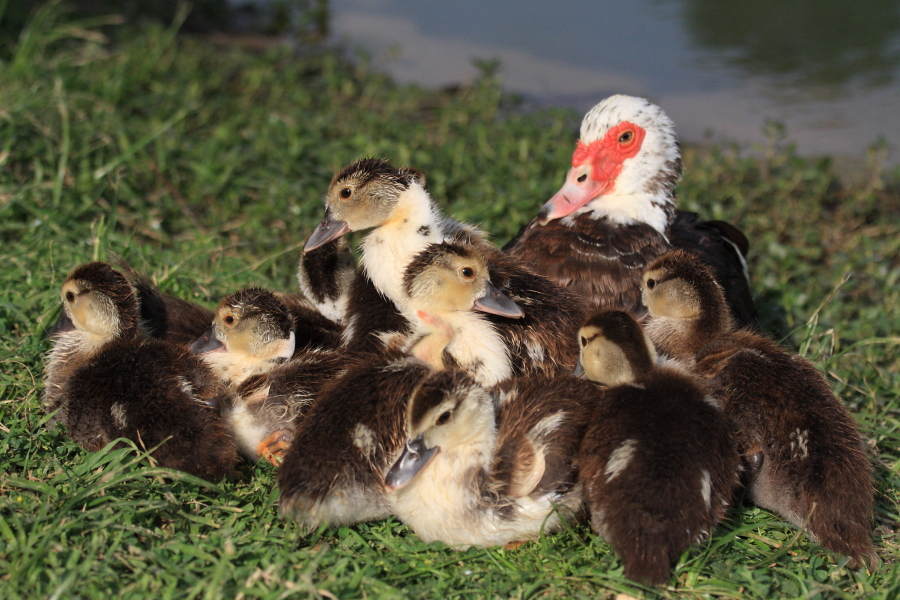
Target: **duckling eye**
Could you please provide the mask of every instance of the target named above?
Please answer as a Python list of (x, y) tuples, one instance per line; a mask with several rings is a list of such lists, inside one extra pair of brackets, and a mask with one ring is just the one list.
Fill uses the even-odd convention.
[(475, 276), (475, 272), (473, 268), (469, 267), (463, 267), (460, 271), (461, 275), (465, 278), (467, 279), (471, 279)]
[(225, 316), (223, 320), (226, 324), (231, 325), (235, 322), (235, 318), (234, 316), (229, 314), (230, 315)]
[(581, 183), (585, 181), (587, 178), (587, 173), (583, 174), (577, 178), (577, 182)]
[(352, 190), (350, 187), (346, 187), (340, 190), (340, 197), (343, 199), (349, 199), (352, 195)]
[(619, 136), (618, 141), (621, 144), (627, 144), (632, 140), (634, 136), (634, 132), (630, 130), (627, 130)]
[(647, 288), (652, 290), (655, 286), (656, 285), (656, 281), (651, 278), (647, 280), (646, 284)]
[(582, 336), (580, 339), (582, 347), (585, 347), (587, 343), (586, 337)]
[(68, 302), (73, 302), (75, 298), (75, 294), (71, 291), (67, 291), (69, 292), (66, 292), (65, 297)]
[(436, 421), (436, 425), (443, 425), (447, 423), (450, 419), (452, 415), (452, 411), (446, 411), (440, 415)]

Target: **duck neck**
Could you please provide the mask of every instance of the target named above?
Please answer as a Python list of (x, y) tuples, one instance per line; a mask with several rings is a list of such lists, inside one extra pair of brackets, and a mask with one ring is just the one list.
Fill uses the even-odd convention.
[(663, 317), (654, 317), (645, 326), (645, 331), (657, 349), (669, 358), (692, 361), (699, 350), (710, 340), (710, 332), (704, 330), (700, 319), (678, 319)]
[(440, 214), (432, 199), (425, 189), (415, 182), (399, 196), (396, 206), (389, 220), (371, 232), (362, 243), (362, 267), (378, 291), (394, 302), (399, 305), (403, 297), (403, 275), (408, 265), (415, 256), (430, 244), (442, 242), (443, 236)]
[(588, 214), (595, 219), (605, 218), (613, 222), (623, 225), (631, 225), (637, 223), (646, 223), (664, 236), (675, 215), (675, 197), (663, 190), (657, 190), (653, 192), (618, 193), (600, 196), (589, 202), (583, 207), (565, 219), (571, 220), (579, 215)]

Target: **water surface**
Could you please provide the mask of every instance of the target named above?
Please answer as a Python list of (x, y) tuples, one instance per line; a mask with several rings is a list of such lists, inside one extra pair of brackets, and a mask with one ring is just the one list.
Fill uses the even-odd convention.
[(478, 76), (473, 60), (499, 60), (503, 87), (540, 103), (570, 106), (583, 111), (611, 93), (642, 95), (660, 104), (675, 122), (680, 136), (687, 141), (735, 141), (752, 148), (766, 144), (766, 123), (775, 122), (786, 126), (786, 140), (807, 155), (829, 154), (863, 160), (872, 144), (887, 144), (886, 162), (900, 165), (900, 0), (869, 0), (857, 4), (840, 0), (757, 0), (748, 3), (723, 0), (536, 0), (467, 2), (380, 0), (331, 0), (333, 37), (369, 50), (378, 66), (400, 81), (435, 87), (460, 83)]

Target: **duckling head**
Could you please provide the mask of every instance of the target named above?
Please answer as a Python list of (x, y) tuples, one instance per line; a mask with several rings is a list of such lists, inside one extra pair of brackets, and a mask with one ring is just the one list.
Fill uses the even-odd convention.
[(325, 195), (326, 212), (323, 219), (304, 246), (304, 253), (317, 248), (351, 231), (358, 231), (381, 226), (392, 218), (401, 195), (410, 190), (424, 192), (425, 177), (422, 173), (408, 166), (396, 168), (384, 159), (366, 158), (348, 165), (335, 174)]
[(217, 308), (212, 326), (208, 331), (191, 345), (191, 351), (202, 355), (205, 361), (212, 366), (231, 371), (229, 377), (243, 379), (238, 373), (250, 374), (264, 371), (267, 367), (289, 359), (293, 354), (295, 347), (294, 319), (281, 301), (269, 291), (258, 288), (247, 288), (224, 298)]
[(525, 312), (491, 283), (488, 265), (482, 256), (470, 245), (445, 243), (431, 245), (425, 250), (417, 255), (407, 268), (403, 282), (403, 290), (410, 306), (438, 315), (452, 312), (473, 310), (513, 318), (522, 318)]
[(432, 375), (423, 383), (412, 397), (407, 412), (408, 440), (402, 454), (385, 477), (385, 487), (389, 490), (397, 490), (405, 486), (417, 476), (439, 452), (447, 453), (471, 450), (478, 453), (480, 445), (486, 442), (490, 443), (496, 435), (495, 426), (495, 401), (492, 395), (465, 373), (458, 371), (444, 371)]
[(138, 332), (140, 321), (139, 305), (134, 290), (123, 275), (106, 263), (92, 262), (81, 266), (72, 271), (62, 286), (61, 295), (63, 310), (75, 329), (87, 333), (101, 343), (117, 338), (131, 337)]
[(643, 277), (642, 284), (642, 299), (653, 320), (667, 320), (688, 322), (701, 321), (705, 324), (705, 328), (717, 332), (724, 332), (733, 326), (721, 286), (717, 282), (711, 270), (694, 255), (686, 251), (676, 250), (665, 254), (649, 266)]
[(652, 370), (656, 361), (656, 353), (653, 345), (641, 327), (630, 314), (622, 311), (602, 311), (591, 316), (579, 331), (580, 357), (576, 375), (584, 375), (587, 379), (609, 386), (613, 386), (633, 382), (638, 378)]

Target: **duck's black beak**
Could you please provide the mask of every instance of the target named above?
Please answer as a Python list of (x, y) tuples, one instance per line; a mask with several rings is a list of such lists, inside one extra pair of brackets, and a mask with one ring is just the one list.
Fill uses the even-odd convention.
[(511, 300), (498, 289), (488, 280), (485, 295), (475, 301), (472, 309), (483, 312), (513, 318), (521, 318), (525, 316), (523, 309), (517, 304)]
[(579, 358), (576, 365), (575, 369), (573, 372), (573, 376), (579, 378), (585, 378), (585, 371), (582, 365), (580, 358)]
[(195, 354), (204, 354), (225, 348), (224, 346), (216, 337), (212, 327), (202, 335), (189, 346), (189, 351)]
[(421, 434), (414, 439), (408, 441), (400, 457), (386, 475), (384, 485), (389, 492), (400, 489), (409, 483), (428, 463), (439, 450), (439, 447), (427, 448)]
[(330, 207), (326, 209), (323, 219), (308, 239), (303, 249), (304, 253), (320, 247), (325, 244), (342, 236), (350, 231), (350, 227), (346, 222), (332, 218)]

